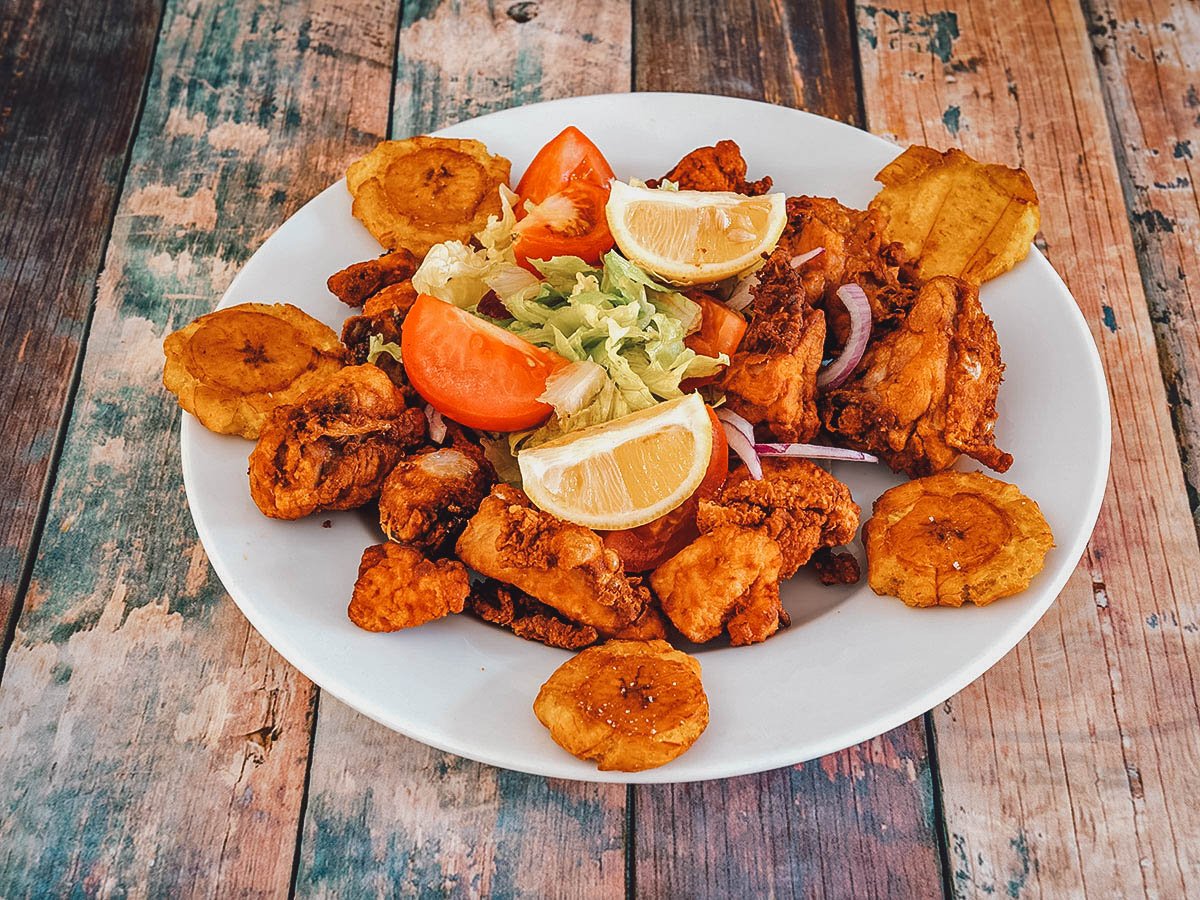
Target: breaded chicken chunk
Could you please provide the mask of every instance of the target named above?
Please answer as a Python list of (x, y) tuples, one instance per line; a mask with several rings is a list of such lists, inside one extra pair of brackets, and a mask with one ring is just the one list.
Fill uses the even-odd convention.
[(456, 544), (457, 556), (470, 567), (484, 575), (512, 585), (552, 607), (574, 622), (592, 626), (605, 636), (626, 635), (644, 637), (662, 636), (661, 626), (648, 611), (648, 592), (626, 577), (619, 555), (605, 548), (599, 536), (590, 529), (564, 521), (535, 508), (521, 490), (499, 483), (482, 503)]
[(392, 543), (369, 546), (364, 551), (348, 612), (349, 618), (358, 626), (368, 631), (389, 632), (416, 626), (463, 610), (470, 588), (468, 572), (461, 563), (453, 560), (431, 561), (415, 548)]
[(411, 284), (411, 278), (418, 268), (420, 260), (407, 249), (398, 249), (381, 255), (377, 258), (354, 264), (330, 276), (327, 281), (328, 290), (349, 306), (360, 307), (372, 296), (387, 286), (407, 281)]
[(660, 179), (647, 182), (648, 186), (655, 187), (662, 181), (671, 180), (682, 190), (734, 192), (740, 194), (754, 196), (765, 194), (771, 189), (773, 181), (769, 176), (753, 182), (746, 180), (747, 164), (741, 153), (739, 146), (732, 140), (721, 140), (715, 146), (698, 148), (685, 155), (674, 168)]
[(457, 538), (488, 492), (494, 480), (478, 461), (460, 450), (448, 448), (423, 452), (400, 461), (385, 480), (379, 500), (380, 525), (388, 539), (436, 552)]
[(744, 467), (734, 470), (717, 496), (700, 502), (697, 523), (702, 533), (727, 525), (760, 530), (779, 544), (781, 552), (780, 578), (791, 578), (820, 548), (844, 545), (854, 538), (859, 522), (860, 508), (853, 500), (848, 487), (824, 469), (807, 459), (767, 458), (762, 461), (763, 478), (755, 481)]
[(999, 346), (993, 324), (981, 307), (977, 287), (951, 277), (937, 277), (924, 284), (911, 310), (894, 331), (872, 341), (852, 377), (838, 388), (822, 395), (820, 403), (823, 424), (838, 445), (879, 454), (893, 470), (917, 477), (945, 471), (964, 453), (1000, 472), (1008, 470), (1013, 458), (995, 446), (996, 399), (1003, 370)]
[(704, 643), (727, 631), (732, 645), (737, 646), (764, 641), (790, 621), (780, 599), (779, 586), (782, 556), (779, 544), (764, 531), (723, 524), (704, 534), (677, 555), (654, 571), (649, 579), (665, 614), (682, 634), (693, 642)]
[(759, 283), (754, 289), (754, 315), (721, 383), (730, 408), (755, 425), (761, 425), (777, 440), (787, 442), (806, 442), (816, 435), (820, 426), (816, 402), (817, 378), (824, 352), (825, 338), (824, 315), (806, 303), (797, 273), (782, 254), (775, 253), (758, 273)]
[(521, 638), (564, 649), (577, 650), (595, 643), (599, 640), (599, 633), (592, 626), (578, 624), (565, 619), (557, 611), (513, 587), (489, 579), (481, 584), (474, 586), (468, 599), (469, 610), (484, 620), (507, 629)]
[(302, 395), (295, 404), (277, 408), (270, 416), (249, 459), (250, 496), (262, 512), (271, 518), (298, 519), (317, 510), (340, 510), (356, 508), (376, 498), (387, 475), (404, 454), (424, 442), (427, 422), (421, 410), (408, 408), (402, 394), (382, 370), (369, 364), (345, 367), (328, 380)]

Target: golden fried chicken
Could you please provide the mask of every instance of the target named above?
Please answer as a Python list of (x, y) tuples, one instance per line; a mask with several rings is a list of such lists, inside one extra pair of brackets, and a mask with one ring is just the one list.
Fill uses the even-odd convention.
[(407, 248), (384, 253), (377, 258), (354, 264), (330, 276), (327, 281), (328, 290), (349, 306), (362, 306), (367, 299), (387, 286), (410, 280), (421, 262)]
[(739, 146), (732, 140), (721, 140), (715, 146), (698, 148), (685, 155), (674, 168), (660, 179), (647, 182), (652, 188), (667, 180), (676, 183), (681, 190), (714, 191), (732, 192), (752, 196), (762, 195), (770, 191), (773, 182), (769, 176), (754, 182), (746, 181), (747, 164), (741, 153)]
[(850, 283), (860, 285), (870, 302), (876, 327), (887, 326), (903, 315), (912, 302), (918, 282), (913, 265), (901, 244), (886, 241), (883, 237), (886, 219), (878, 210), (859, 211), (846, 207), (833, 199), (802, 196), (787, 199), (788, 222), (776, 252), (792, 258), (822, 247), (822, 253), (802, 264), (799, 270), (804, 296), (826, 314), (827, 346), (835, 351), (844, 345), (850, 326), (849, 314), (835, 292), (840, 286)]
[(561, 665), (544, 684), (534, 702), (533, 711), (558, 745), (580, 759), (596, 761), (600, 770), (640, 771), (665, 764), (685, 752), (707, 728), (710, 707), (701, 682), (700, 662), (662, 640), (640, 641), (615, 640), (585, 650)]
[(649, 580), (665, 614), (685, 637), (696, 643), (704, 643), (727, 631), (732, 645), (737, 646), (763, 641), (790, 622), (780, 600), (779, 587), (782, 555), (779, 544), (763, 530), (722, 525), (706, 533), (652, 573)]
[(369, 546), (364, 550), (348, 611), (349, 618), (358, 626), (368, 631), (389, 632), (420, 625), (452, 613), (462, 612), (470, 587), (467, 569), (455, 560), (430, 561), (415, 548), (392, 543)]
[(508, 629), (521, 638), (564, 649), (575, 650), (594, 644), (599, 640), (599, 633), (592, 626), (578, 624), (564, 618), (557, 611), (513, 587), (489, 579), (483, 583), (473, 587), (467, 602), (470, 610), (484, 620)]
[(758, 273), (759, 283), (754, 289), (754, 316), (721, 382), (729, 407), (755, 425), (761, 425), (776, 439), (786, 442), (802, 442), (810, 440), (820, 428), (816, 402), (817, 378), (824, 352), (825, 336), (824, 316), (805, 301), (796, 271), (791, 267), (786, 256), (775, 253)]
[(614, 636), (633, 626), (646, 625), (648, 593), (626, 577), (621, 559), (614, 551), (606, 549), (598, 535), (590, 529), (563, 521), (534, 507), (520, 489), (499, 483), (482, 503), (457, 542), (457, 556), (477, 572), (515, 586), (558, 611), (573, 621), (595, 627), (602, 635)]
[(424, 452), (401, 460), (384, 481), (379, 500), (380, 525), (388, 539), (435, 552), (456, 539), (495, 481), (478, 461), (460, 450), (447, 448)]
[(763, 459), (763, 478), (755, 481), (744, 467), (734, 470), (717, 496), (700, 502), (697, 523), (702, 533), (727, 525), (759, 530), (779, 544), (781, 553), (780, 578), (791, 578), (820, 548), (844, 545), (853, 539), (858, 527), (860, 508), (853, 500), (849, 488), (831, 474), (810, 460), (790, 458)]
[(840, 387), (822, 395), (820, 402), (823, 424), (837, 444), (878, 454), (896, 471), (916, 477), (945, 471), (964, 453), (1002, 473), (1012, 464), (1012, 457), (995, 446), (996, 398), (1003, 371), (999, 347), (992, 323), (980, 305), (977, 288), (953, 277), (936, 277), (925, 284), (907, 316), (893, 332), (873, 340), (853, 376)]
[(823, 585), (856, 584), (861, 578), (860, 563), (851, 552), (835, 552), (826, 546), (815, 551), (810, 561), (811, 567)]
[(387, 311), (394, 311), (400, 313), (401, 320), (415, 302), (419, 295), (411, 280), (406, 279), (383, 287), (368, 297), (363, 304), (363, 315), (372, 316)]
[[(344, 320), (341, 337), (350, 361), (356, 364), (370, 363), (382, 369), (402, 393), (410, 407), (424, 403), (409, 382), (402, 364), (398, 357), (404, 313), (394, 310), (385, 310), (377, 313), (351, 316)], [(376, 352), (372, 355), (373, 340)]]
[(297, 519), (318, 510), (341, 510), (359, 507), (378, 495), (384, 480), (401, 456), (420, 444), (426, 436), (426, 418), (420, 410), (407, 408), (403, 396), (381, 369), (368, 365), (345, 367), (328, 380), (303, 394), (295, 404), (277, 408), (264, 426), (258, 442), (249, 459), (250, 495), (263, 513), (273, 518)]

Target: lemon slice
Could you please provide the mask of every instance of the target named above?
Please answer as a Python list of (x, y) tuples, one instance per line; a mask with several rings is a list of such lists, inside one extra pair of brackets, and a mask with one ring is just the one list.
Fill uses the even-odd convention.
[(525, 491), (534, 505), (562, 519), (592, 528), (610, 530), (629, 528), (650, 522), (680, 505), (698, 488), (708, 466), (713, 441), (711, 422), (701, 396), (693, 394), (596, 426), (574, 432), (530, 450), (520, 451), (518, 461)]
[(763, 253), (769, 254), (775, 247), (786, 224), (785, 194), (779, 193), (753, 197), (727, 192), (673, 191), (643, 188), (613, 181), (606, 211), (609, 227), (622, 254), (640, 267), (666, 280), (682, 285), (715, 282), (757, 266)]

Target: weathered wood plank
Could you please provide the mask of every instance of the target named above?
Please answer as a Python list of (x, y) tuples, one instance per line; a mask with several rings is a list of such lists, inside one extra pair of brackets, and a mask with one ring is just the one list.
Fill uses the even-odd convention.
[[(1196, 161), (1200, 153), (1200, 11), (1194, 3), (1102, 0), (1085, 4), (1088, 26), (1114, 131), (1114, 141), (1142, 277), (1149, 306), (1194, 520), (1200, 529), (1200, 250), (1194, 237), (1200, 232), (1200, 201), (1195, 186)], [(1109, 329), (1121, 327), (1114, 316), (1104, 322)]]
[(314, 689), (259, 638), (213, 579), (190, 522), (179, 472), (178, 408), (160, 386), (163, 335), (212, 307), (242, 261), (281, 220), (334, 178), (385, 126), (398, 7), (387, 0), (354, 5), (179, 1), (168, 4), (145, 106), (100, 283), (92, 332), (44, 536), (0, 693), (0, 894), (23, 895), (174, 896), (284, 894), (289, 890), (311, 728)]
[[(933, 896), (942, 890), (931, 772), (923, 719), (917, 719), (873, 741), (804, 765), (748, 777), (688, 785), (638, 786), (634, 789), (636, 836), (635, 881), (638, 893), (647, 896)], [(637, 6), (635, 86), (639, 89), (692, 90), (770, 100), (861, 125), (852, 33), (846, 4), (716, 3), (700, 8), (693, 4), (643, 2)]]
[[(312, 754), (310, 782), (296, 885), (297, 895), (338, 896), (423, 893), (462, 896), (624, 896), (626, 788), (616, 785), (561, 783), (489, 767), (433, 750), (378, 726), (328, 697), (322, 699)], [(525, 3), (493, 4), (471, 1), (406, 5), (400, 37), (391, 132), (398, 136), (422, 132), (495, 109), (562, 96), (629, 89), (630, 19), (628, 4), (603, 0), (574, 4)]]
[(1200, 738), (1197, 675), (1200, 671), (1200, 560), (1155, 347), (1085, 20), (1075, 2), (1023, 0), (998, 17), (987, 3), (947, 2), (934, 11), (917, 2), (857, 8), (866, 111), (872, 129), (908, 141), (961, 146), (973, 154), (1027, 167), (1043, 199), (1043, 241), (1091, 324), (1108, 376), (1115, 421), (1109, 494), (1084, 562), (1047, 616), (1005, 660), (934, 715), (955, 890), (962, 896), (1009, 895), (1190, 896), (1200, 891), (1200, 853), (1190, 836), (1200, 832)]
[(95, 2), (76, 7), (19, 0), (0, 9), (0, 373), (0, 432), (14, 451), (0, 470), (0, 655), (5, 649), (20, 582), (32, 551), (37, 520), (88, 315), (107, 232), (150, 64), (160, 12), (157, 2)]

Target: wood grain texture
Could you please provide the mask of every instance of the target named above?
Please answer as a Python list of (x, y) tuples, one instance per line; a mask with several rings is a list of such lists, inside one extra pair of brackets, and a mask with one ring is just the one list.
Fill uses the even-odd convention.
[[(490, 767), (436, 751), (378, 726), (342, 704), (323, 697), (316, 731), (296, 886), (298, 896), (448, 895), (621, 897), (625, 892), (625, 787), (618, 785), (561, 783)], [(453, 2), (406, 6), (400, 36), (391, 134), (399, 136), (428, 131), (469, 116), (541, 99), (629, 89), (629, 4), (595, 0), (578, 4)]]
[(26, 568), (78, 356), (119, 185), (149, 69), (160, 13), (159, 4), (146, 0), (133, 3), (110, 0), (76, 6), (19, 0), (0, 8), (0, 373), (0, 429), (9, 447), (17, 449), (0, 469), (0, 655), (4, 652), (20, 582)]
[[(180, 477), (178, 408), (160, 384), (163, 336), (213, 306), (233, 274), (269, 231), (331, 180), (384, 129), (398, 8), (393, 4), (265, 4), (180, 0), (167, 6), (143, 117), (105, 261), (77, 402), (72, 414), (45, 532), (0, 695), (0, 895), (172, 896), (286, 894), (290, 883), (311, 726), (314, 689), (258, 637), (213, 578), (190, 521)], [(329, 46), (353, 46), (354, 53), (330, 54)]]
[[(633, 789), (636, 848), (634, 879), (639, 896), (843, 896), (866, 897), (932, 896), (941, 893), (941, 872), (930, 764), (923, 720), (918, 718), (875, 740), (804, 765), (746, 777), (687, 785), (638, 786)], [(642, 2), (637, 7), (635, 86), (640, 89), (699, 91), (761, 99), (860, 124), (853, 32), (845, 4), (716, 3), (702, 7), (691, 4)], [(737, 135), (726, 135), (714, 124), (713, 140)]]
[(860, 5), (857, 16), (867, 115), (872, 129), (900, 140), (963, 148), (979, 157), (1024, 165), (1041, 194), (1044, 244), (1087, 318), (1107, 372), (1114, 417), (1112, 468), (1106, 503), (1083, 563), (1049, 613), (1013, 653), (934, 715), (954, 887), (961, 896), (1081, 896), (1190, 896), (1200, 891), (1200, 849), (1188, 836), (1200, 833), (1200, 737), (1197, 675), (1200, 671), (1200, 559), (1110, 134), (1084, 16), (1074, 2), (1025, 0), (1000, 17), (985, 3)]
[[(1194, 520), (1200, 529), (1200, 250), (1195, 237), (1200, 231), (1200, 199), (1196, 191), (1197, 159), (1200, 155), (1200, 9), (1195, 3), (1105, 0), (1083, 4), (1113, 128), (1115, 146), (1145, 291), (1148, 301)], [(1104, 322), (1109, 329), (1121, 327), (1114, 316)]]

